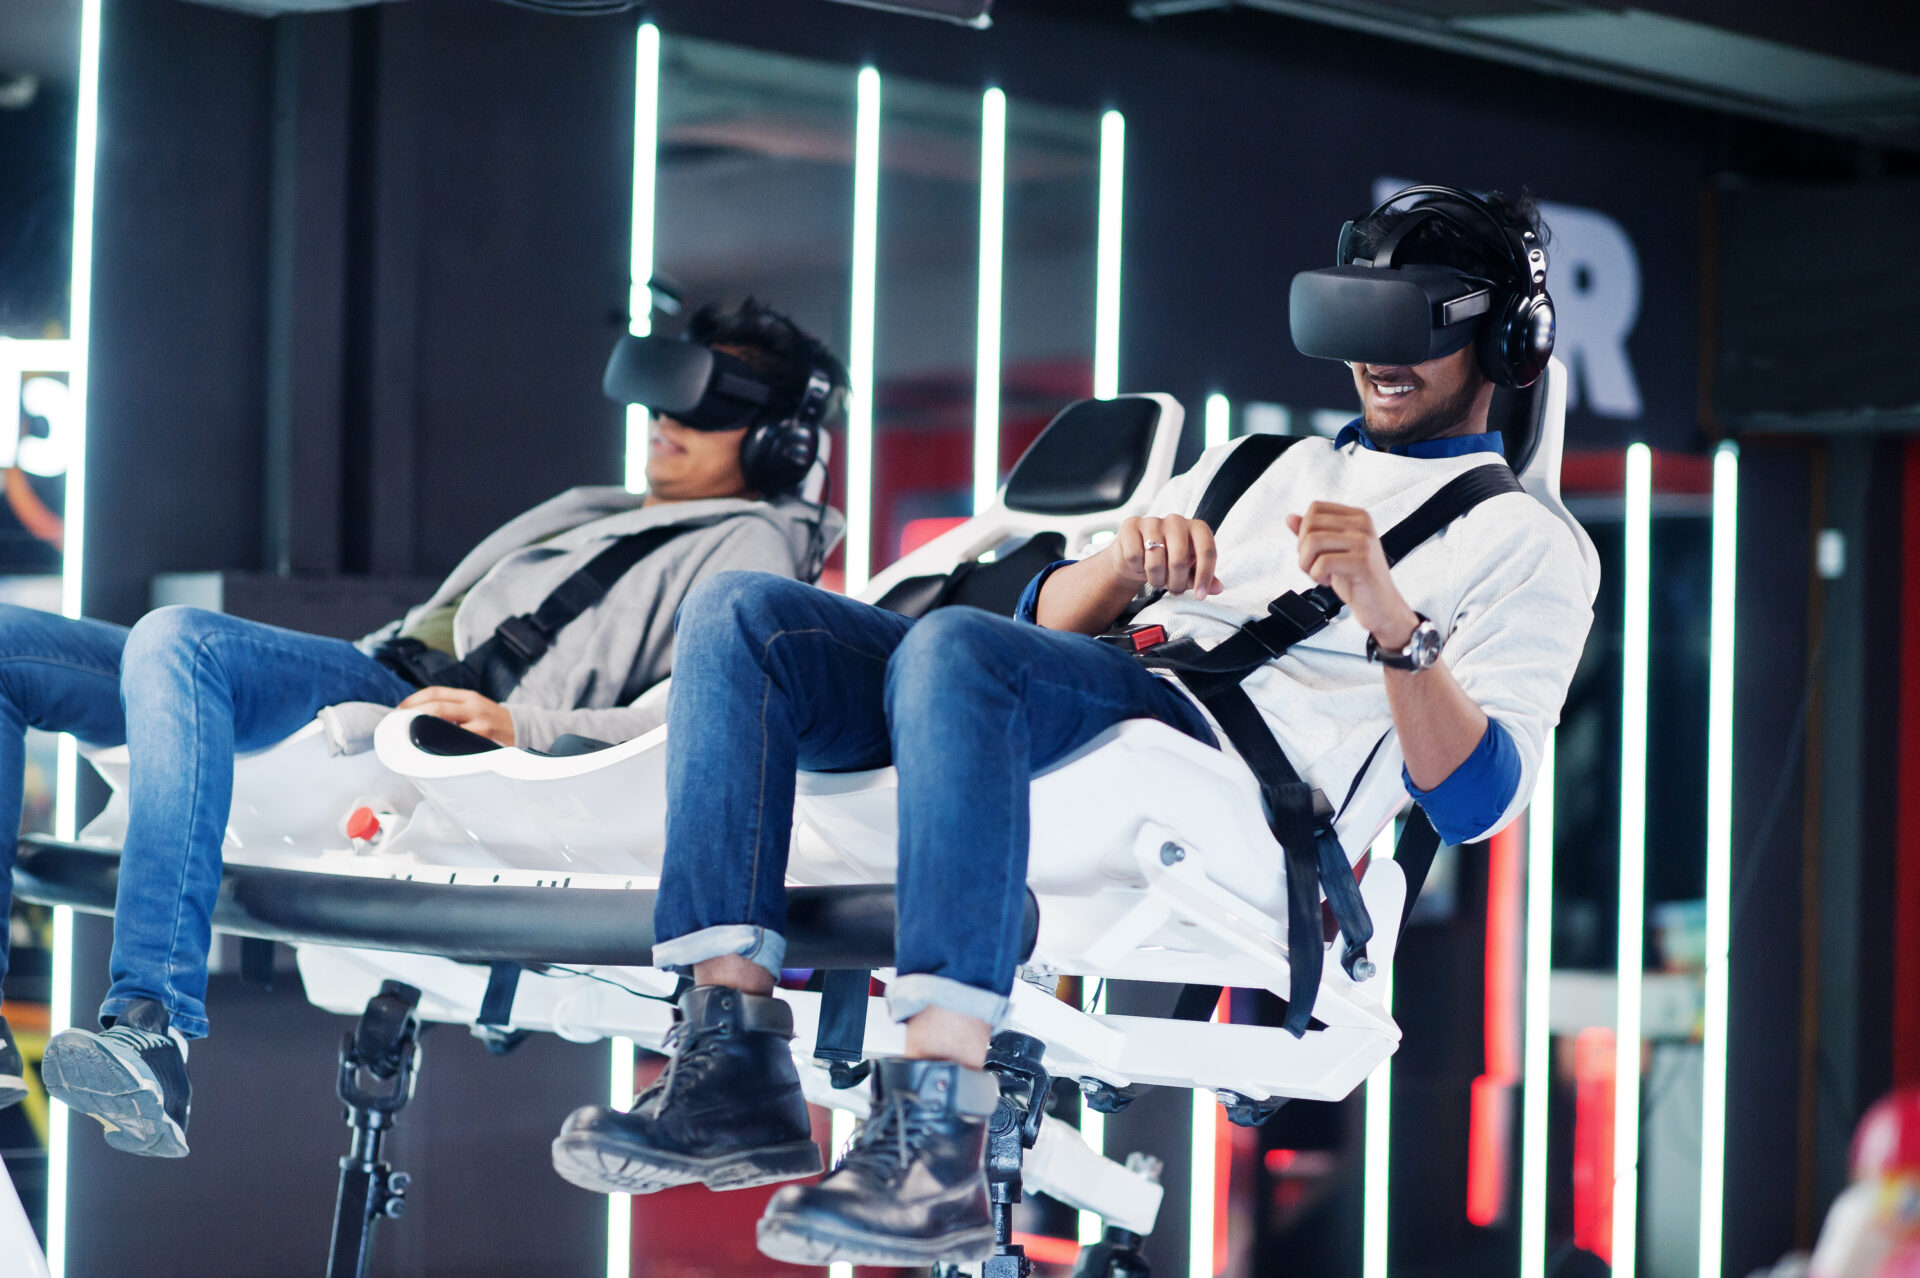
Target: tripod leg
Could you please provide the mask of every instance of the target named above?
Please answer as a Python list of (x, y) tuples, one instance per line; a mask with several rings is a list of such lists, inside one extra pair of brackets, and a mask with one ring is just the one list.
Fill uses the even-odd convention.
[(392, 1129), (396, 1114), (411, 1100), (418, 1059), (418, 1023), (413, 1014), (420, 996), (415, 988), (387, 980), (341, 1045), (337, 1088), (351, 1132), (350, 1150), (343, 1158), (326, 1278), (367, 1278), (371, 1268), (373, 1227), (380, 1218), (398, 1219), (405, 1211), (408, 1174), (394, 1171), (383, 1159), (384, 1136)]

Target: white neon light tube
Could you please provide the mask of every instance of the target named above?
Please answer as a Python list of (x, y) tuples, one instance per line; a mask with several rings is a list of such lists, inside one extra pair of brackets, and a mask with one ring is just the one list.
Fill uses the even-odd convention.
[[(834, 1165), (850, 1144), (856, 1127), (855, 1117), (846, 1110), (833, 1109), (830, 1118), (830, 1166)], [(854, 1265), (850, 1262), (833, 1262), (828, 1267), (828, 1278), (854, 1278)]]
[(983, 94), (980, 197), (980, 227), (974, 452), (974, 511), (978, 513), (992, 504), (998, 487), (1001, 378), (1001, 357), (1007, 105), (1004, 91), (994, 86)]
[(1520, 1228), (1520, 1278), (1545, 1278), (1547, 1257), (1548, 1125), (1551, 1084), (1549, 1024), (1552, 912), (1555, 757), (1555, 733), (1548, 732), (1534, 792), (1528, 812), (1523, 1067)]
[(1717, 1277), (1723, 1270), (1724, 1176), (1731, 922), (1732, 766), (1734, 702), (1738, 448), (1730, 443), (1719, 446), (1714, 458), (1710, 656), (1708, 728), (1706, 856), (1706, 951), (1703, 1050), (1704, 1079), (1701, 1132), (1700, 1275)]
[(858, 72), (857, 99), (849, 373), (851, 384), (848, 406), (848, 475), (845, 588), (850, 595), (864, 587), (871, 575), (874, 353), (876, 315), (878, 179), (880, 163), (881, 77), (871, 65)]
[[(643, 336), (651, 332), (652, 302), (650, 285), (653, 269), (656, 209), (660, 51), (660, 32), (655, 23), (642, 23), (636, 37), (632, 206), (630, 242), (630, 333)], [(606, 1271), (608, 1278), (628, 1278), (631, 1272), (632, 1195), (612, 1194), (608, 1198)], [(627, 406), (624, 485), (629, 492), (640, 493), (647, 488), (645, 469), (649, 452), (650, 412), (644, 405)], [(622, 1112), (632, 1107), (635, 1046), (630, 1038), (613, 1037), (609, 1049), (609, 1104)]]
[(1617, 1053), (1616, 1057), (1612, 1261), (1613, 1278), (1635, 1278), (1639, 1138), (1641, 1007), (1644, 973), (1646, 776), (1650, 645), (1651, 450), (1644, 444), (1630, 445), (1626, 457), (1623, 669), (1619, 898)]
[[(631, 1194), (616, 1193), (608, 1195), (606, 1278), (630, 1278), (632, 1270), (631, 1254), (632, 1236), (632, 1198)], [(633, 1078), (636, 1061), (635, 1045), (631, 1039), (617, 1036), (610, 1040), (609, 1104), (623, 1113), (631, 1108), (633, 1101)]]
[(1205, 402), (1204, 429), (1204, 447), (1211, 448), (1227, 443), (1230, 437), (1231, 406), (1226, 396), (1214, 392), (1208, 396)]
[(1102, 115), (1096, 271), (1096, 315), (1093, 389), (1095, 397), (1108, 400), (1118, 394), (1119, 376), (1124, 148), (1125, 127), (1123, 114), (1111, 109)]
[[(92, 258), (95, 221), (95, 188), (98, 142), (98, 103), (102, 31), (102, 0), (83, 0), (81, 7), (70, 306), (69, 396), (71, 453), (64, 483), (62, 577), (62, 612), (70, 618), (82, 615), (87, 462), (87, 417), (90, 358)], [(69, 1113), (64, 1105), (50, 1106), (47, 1196), (48, 1261), (51, 1278), (65, 1278), (68, 1229)], [(58, 906), (54, 912), (50, 1021), (50, 1035), (70, 1027), (72, 1022), (74, 922), (71, 908)], [(58, 838), (71, 841), (77, 833), (78, 756), (74, 738), (63, 734), (59, 741), (56, 780), (55, 833)]]
[[(1388, 1278), (1391, 1087), (1392, 1057), (1387, 1058), (1367, 1080), (1364, 1101), (1362, 1278)], [(1395, 826), (1391, 822), (1374, 841), (1371, 855), (1375, 861), (1391, 860), (1395, 845)], [(1392, 1012), (1393, 986), (1393, 964), (1387, 964), (1373, 979), (1380, 983), (1379, 995), (1389, 1016)]]
[(1196, 1086), (1191, 1093), (1191, 1175), (1189, 1225), (1190, 1278), (1216, 1278), (1213, 1263), (1215, 1247), (1217, 1142), (1220, 1108), (1215, 1092)]
[[(654, 23), (643, 23), (639, 29), (636, 48), (636, 89), (634, 111), (634, 150), (630, 255), (630, 332), (643, 336), (650, 333), (652, 302), (649, 284), (653, 269), (656, 205), (660, 47), (660, 31)], [(624, 482), (628, 491), (638, 493), (646, 489), (645, 469), (649, 444), (649, 411), (642, 405), (627, 406)]]

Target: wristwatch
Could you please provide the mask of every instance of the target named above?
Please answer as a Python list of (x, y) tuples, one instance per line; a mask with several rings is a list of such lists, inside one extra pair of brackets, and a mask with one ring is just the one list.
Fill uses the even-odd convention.
[(1416, 613), (1417, 623), (1406, 646), (1398, 652), (1383, 650), (1370, 633), (1367, 640), (1366, 654), (1369, 661), (1377, 662), (1391, 668), (1416, 671), (1427, 669), (1438, 660), (1443, 644), (1443, 637), (1438, 627), (1424, 615)]

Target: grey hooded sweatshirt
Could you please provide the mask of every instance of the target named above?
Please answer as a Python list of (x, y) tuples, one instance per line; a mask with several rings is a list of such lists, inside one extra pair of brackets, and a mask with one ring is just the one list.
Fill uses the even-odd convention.
[[(727, 498), (642, 505), (644, 497), (616, 487), (576, 487), (518, 516), (480, 542), (431, 596), (401, 619), (359, 641), (363, 650), (421, 627), (433, 614), (457, 603), (452, 625), (455, 656), (464, 657), (510, 616), (534, 611), (558, 586), (618, 538), (671, 524), (689, 529), (656, 549), (625, 573), (603, 599), (565, 628), (507, 698), (517, 745), (541, 751), (569, 733), (615, 742), (631, 739), (665, 722), (665, 698), (640, 696), (668, 676), (672, 664), (675, 612), (696, 581), (721, 570), (752, 569), (798, 578), (805, 568), (819, 508), (796, 499), (754, 500)], [(839, 512), (828, 510), (821, 532), (821, 551), (836, 544), (843, 526)]]

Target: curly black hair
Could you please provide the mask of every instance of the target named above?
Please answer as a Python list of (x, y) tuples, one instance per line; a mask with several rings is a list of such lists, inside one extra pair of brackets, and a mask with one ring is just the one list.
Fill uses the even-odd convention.
[[(1509, 256), (1498, 246), (1483, 218), (1464, 210), (1459, 213), (1461, 222), (1475, 230), (1466, 232), (1450, 221), (1428, 217), (1404, 239), (1393, 254), (1396, 264), (1419, 264), (1451, 267), (1477, 277), (1510, 283), (1514, 273)], [(1541, 219), (1537, 199), (1524, 187), (1516, 197), (1495, 191), (1481, 197), (1502, 225), (1514, 231), (1534, 231), (1543, 250), (1550, 240), (1550, 230)], [(1354, 255), (1370, 259), (1394, 228), (1409, 215), (1406, 207), (1395, 207), (1355, 223)], [(1416, 200), (1414, 207), (1427, 203), (1447, 203), (1442, 196)]]
[(798, 404), (814, 369), (824, 372), (833, 388), (826, 417), (829, 421), (842, 410), (851, 379), (843, 362), (825, 343), (803, 330), (789, 317), (749, 295), (737, 308), (725, 309), (714, 303), (705, 304), (689, 318), (685, 335), (692, 341), (712, 347), (723, 347), (754, 368), (791, 402)]

